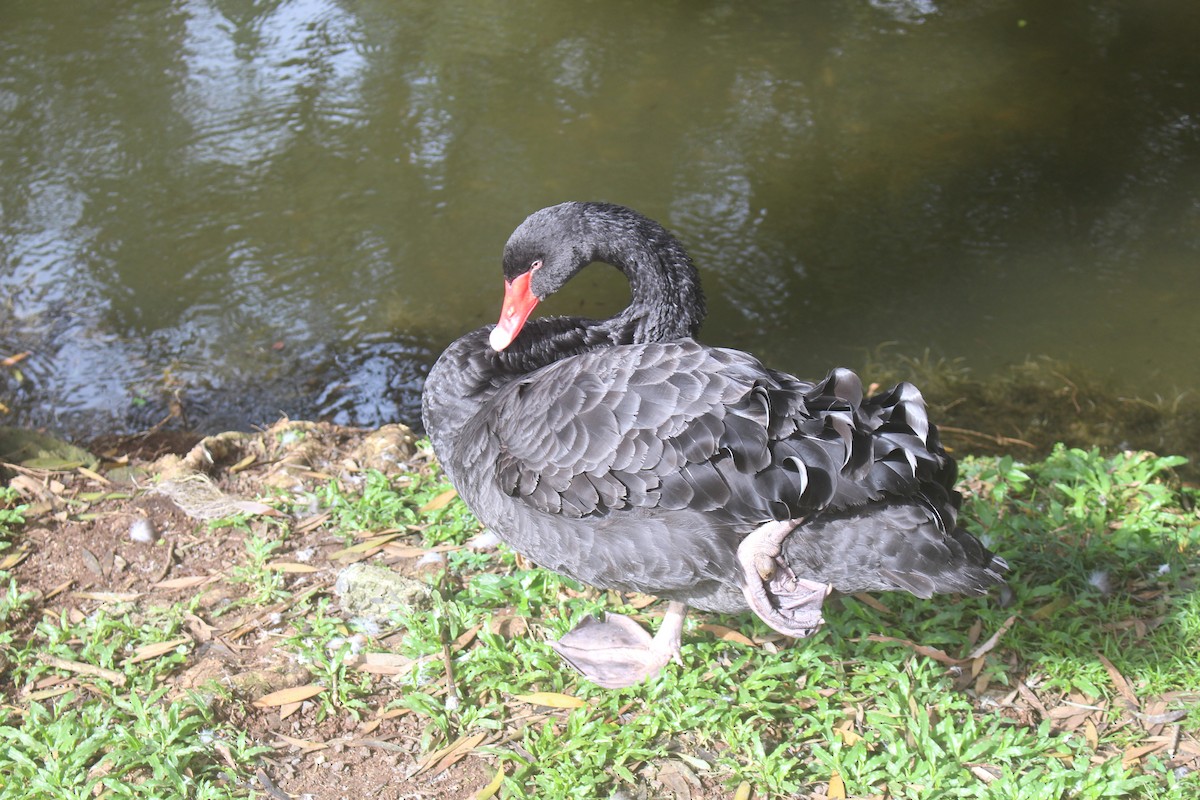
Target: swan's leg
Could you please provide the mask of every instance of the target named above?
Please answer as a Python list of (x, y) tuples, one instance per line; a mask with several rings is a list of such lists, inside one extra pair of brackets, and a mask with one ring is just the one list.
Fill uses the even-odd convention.
[(686, 604), (671, 601), (658, 632), (653, 638), (632, 619), (618, 614), (607, 614), (602, 622), (589, 616), (571, 631), (550, 645), (563, 659), (589, 680), (605, 688), (621, 688), (633, 685), (657, 674), (671, 659), (681, 664), (680, 649), (683, 621), (687, 611)]
[(772, 628), (787, 635), (800, 638), (813, 634), (824, 622), (821, 612), (823, 601), (832, 588), (829, 584), (798, 578), (780, 556), (783, 542), (802, 521), (792, 520), (764, 524), (745, 537), (738, 547), (738, 560), (743, 572), (742, 591), (752, 610)]

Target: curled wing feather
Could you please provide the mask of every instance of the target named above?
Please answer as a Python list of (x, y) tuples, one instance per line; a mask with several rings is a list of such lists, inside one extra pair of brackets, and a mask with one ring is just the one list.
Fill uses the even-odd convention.
[(768, 369), (748, 354), (683, 341), (610, 347), (561, 360), (501, 388), (486, 412), (473, 419), (461, 440), (490, 443), (463, 453), (469, 460), (494, 460), (494, 476), (503, 492), (547, 514), (579, 518), (655, 508), (701, 510), (733, 523), (757, 523), (770, 519), (799, 518), (828, 507), (849, 508), (886, 497), (922, 497), (951, 527), (956, 506), (953, 461), (943, 454), (919, 392), (909, 384), (901, 384), (887, 393), (864, 400), (861, 381), (849, 370), (834, 370), (822, 382), (811, 384)]

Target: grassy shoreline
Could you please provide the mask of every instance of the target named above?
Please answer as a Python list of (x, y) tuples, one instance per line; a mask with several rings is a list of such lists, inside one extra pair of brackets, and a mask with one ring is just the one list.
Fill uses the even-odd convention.
[[(123, 485), (115, 472), (33, 469), (0, 494), (0, 797), (338, 797), (372, 784), (389, 796), (470, 797), (1200, 797), (1200, 594), (1194, 590), (1200, 564), (1199, 490), (1178, 480), (1179, 458), (1058, 448), (1047, 458), (1023, 464), (1007, 456), (963, 458), (964, 523), (1013, 565), (1010, 594), (925, 601), (894, 595), (842, 597), (815, 638), (793, 643), (748, 616), (689, 615), (681, 664), (641, 687), (607, 692), (579, 679), (543, 644), (591, 612), (618, 609), (656, 625), (661, 603), (586, 589), (475, 539), (479, 528), (438, 472), (427, 449), (419, 447), (392, 471), (369, 469), (365, 458), (308, 460), (306, 475), (287, 487), (250, 479), (277, 459), (269, 452), (231, 472), (232, 454), (212, 472), (218, 487), (252, 502), (207, 523), (181, 517), (152, 544), (112, 544), (125, 567), (100, 567), (57, 592), (38, 571), (51, 541), (90, 536), (146, 497), (160, 477), (150, 468)], [(416, 585), (409, 603), (372, 614), (349, 610), (334, 584), (348, 564), (381, 564)], [(317, 434), (293, 428), (262, 433), (267, 449)], [(170, 577), (155, 581), (166, 548)]]

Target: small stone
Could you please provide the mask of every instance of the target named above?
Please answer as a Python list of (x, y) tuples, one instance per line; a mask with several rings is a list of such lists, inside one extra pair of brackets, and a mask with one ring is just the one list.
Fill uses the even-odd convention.
[(431, 590), (424, 584), (385, 568), (369, 564), (358, 563), (346, 567), (337, 577), (334, 590), (343, 613), (350, 617), (356, 617), (381, 622), (417, 610), (428, 610), (432, 605)]

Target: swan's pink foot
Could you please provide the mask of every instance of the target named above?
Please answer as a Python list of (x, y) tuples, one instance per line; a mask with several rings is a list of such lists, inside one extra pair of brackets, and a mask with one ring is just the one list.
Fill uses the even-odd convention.
[(824, 622), (821, 611), (824, 599), (833, 588), (829, 585), (797, 577), (780, 557), (783, 542), (802, 521), (783, 521), (764, 524), (745, 537), (738, 547), (738, 559), (744, 574), (743, 593), (752, 610), (772, 628), (786, 635), (802, 638), (813, 634)]
[(603, 622), (589, 616), (571, 631), (550, 645), (563, 659), (589, 680), (603, 688), (622, 688), (636, 684), (658, 674), (670, 660), (681, 663), (680, 650), (682, 627), (687, 608), (683, 603), (671, 602), (658, 633), (653, 638), (632, 619), (618, 614), (607, 614)]

